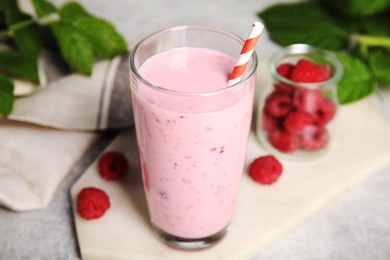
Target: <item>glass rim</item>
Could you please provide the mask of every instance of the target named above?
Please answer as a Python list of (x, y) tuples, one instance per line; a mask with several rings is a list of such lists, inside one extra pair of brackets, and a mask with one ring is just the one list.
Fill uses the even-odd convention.
[[(313, 89), (320, 88), (323, 86), (337, 83), (341, 78), (343, 71), (342, 65), (339, 60), (334, 53), (326, 50), (322, 49), (306, 44), (292, 44), (281, 50), (276, 53), (270, 58), (268, 67), (270, 71), (272, 76), (276, 78), (277, 80), (287, 84), (306, 88)], [(311, 54), (320, 55), (324, 57), (334, 68), (334, 72), (331, 78), (325, 81), (318, 82), (312, 83), (301, 83), (293, 81), (281, 76), (277, 71), (276, 63), (282, 58), (290, 54)]]
[[(136, 44), (132, 49), (130, 53), (128, 62), (129, 62), (130, 69), (142, 83), (151, 88), (157, 91), (164, 92), (168, 94), (180, 95), (187, 96), (211, 96), (220, 94), (224, 92), (231, 91), (233, 92), (245, 86), (244, 83), (254, 76), (257, 70), (258, 62), (258, 58), (256, 53), (254, 50), (251, 56), (251, 59), (253, 62), (251, 67), (249, 73), (238, 82), (231, 86), (225, 85), (227, 87), (216, 90), (211, 91), (195, 92), (190, 92), (178, 91), (165, 88), (161, 86), (155, 84), (145, 79), (139, 72), (134, 62), (136, 53), (141, 45), (146, 41), (163, 33), (170, 31), (189, 30), (187, 29), (208, 31), (220, 34), (227, 36), (232, 39), (243, 45), (246, 41), (236, 34), (222, 29), (209, 26), (191, 25), (181, 25), (179, 26), (174, 26), (161, 29), (152, 33), (145, 37)], [(238, 51), (237, 55), (241, 54)], [(226, 83), (229, 81), (227, 79)]]

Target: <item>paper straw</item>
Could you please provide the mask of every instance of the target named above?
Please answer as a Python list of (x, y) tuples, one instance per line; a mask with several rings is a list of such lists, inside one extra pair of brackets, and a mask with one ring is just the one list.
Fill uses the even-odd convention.
[(239, 57), (238, 61), (229, 77), (228, 82), (228, 86), (231, 86), (239, 82), (251, 57), (255, 47), (262, 32), (264, 27), (264, 25), (259, 22), (254, 22), (252, 26), (252, 28), (248, 37), (246, 41), (245, 42)]

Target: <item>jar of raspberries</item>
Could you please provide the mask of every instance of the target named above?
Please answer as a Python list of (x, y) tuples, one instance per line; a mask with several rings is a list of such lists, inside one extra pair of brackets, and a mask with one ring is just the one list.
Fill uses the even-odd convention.
[(269, 68), (272, 79), (272, 84), (262, 89), (258, 108), (257, 135), (262, 145), (271, 152), (286, 159), (297, 160), (304, 160), (317, 157), (326, 151), (332, 139), (332, 127), (338, 109), (337, 84), (342, 74), (342, 66), (333, 53), (304, 44), (295, 44), (289, 46), (272, 56), (269, 62)]

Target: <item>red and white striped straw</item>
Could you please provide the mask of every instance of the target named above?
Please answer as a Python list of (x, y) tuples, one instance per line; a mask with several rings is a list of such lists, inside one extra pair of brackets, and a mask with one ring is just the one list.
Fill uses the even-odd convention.
[(255, 48), (259, 38), (263, 30), (264, 26), (264, 25), (259, 22), (254, 22), (252, 26), (252, 28), (248, 37), (246, 41), (245, 42), (239, 57), (238, 61), (229, 77), (228, 82), (228, 86), (232, 86), (240, 81), (243, 74), (248, 63)]

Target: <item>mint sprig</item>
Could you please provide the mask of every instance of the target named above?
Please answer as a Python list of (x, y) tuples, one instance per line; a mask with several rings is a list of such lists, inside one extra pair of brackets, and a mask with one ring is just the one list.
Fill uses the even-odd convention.
[(21, 51), (20, 52), (14, 51), (0, 51), (0, 72), (13, 77), (25, 79), (33, 82), (38, 84), (39, 80), (38, 71), (36, 57), (28, 53)]
[(339, 82), (337, 91), (339, 100), (341, 104), (343, 104), (363, 98), (371, 93), (375, 90), (375, 84), (373, 83), (372, 76), (369, 71), (365, 63), (360, 59), (348, 53), (344, 52), (338, 52), (337, 56), (343, 67), (343, 76)]
[(344, 14), (344, 15), (351, 16), (368, 17), (382, 12), (390, 7), (390, 1), (386, 0), (325, 0), (324, 3)]
[(3, 37), (2, 42), (10, 41), (12, 42), (11, 47), (16, 48), (19, 52), (23, 52), (29, 54), (32, 58), (37, 58), (38, 55), (42, 46), (42, 40), (39, 28), (30, 18), (29, 16), (24, 14), (20, 11), (16, 0), (3, 0), (3, 6), (0, 5), (0, 10), (5, 21), (6, 29), (0, 33)]
[(0, 44), (7, 47), (0, 50), (0, 115), (6, 116), (12, 111), (12, 107), (15, 98), (12, 93), (13, 87), (10, 77), (23, 79), (39, 84), (38, 69), (37, 65), (39, 54), (43, 48), (60, 53), (67, 64), (77, 72), (87, 75), (91, 74), (96, 59), (109, 59), (128, 51), (126, 41), (117, 31), (112, 24), (87, 12), (78, 2), (68, 2), (57, 8), (50, 2), (46, 0), (30, 0), (34, 10), (21, 10), (17, 0), (0, 0)]
[(376, 51), (369, 54), (369, 63), (374, 74), (379, 84), (388, 85), (390, 85), (390, 57), (388, 53), (383, 52), (379, 51)]
[(390, 26), (390, 1), (386, 0), (324, 0), (320, 1), (304, 1), (291, 4), (280, 4), (274, 5), (258, 13), (259, 17), (263, 20), (272, 40), (282, 46), (298, 43), (304, 43), (328, 50), (335, 51), (344, 67), (344, 74), (337, 87), (340, 103), (345, 104), (359, 100), (373, 93), (377, 86), (390, 85)]
[(13, 106), (14, 102), (13, 91), (14, 87), (12, 81), (8, 78), (4, 76), (0, 75), (0, 114), (7, 115), (12, 111)]
[(51, 27), (58, 42), (62, 55), (72, 68), (86, 75), (90, 75), (93, 67), (94, 58), (93, 53), (93, 46), (87, 38), (81, 33), (77, 31), (74, 31), (72, 27), (65, 24), (61, 22), (52, 25)]
[(349, 33), (340, 26), (337, 21), (317, 2), (302, 2), (295, 4), (278, 4), (258, 14), (265, 23), (267, 29), (270, 33), (273, 40), (281, 45), (286, 46), (295, 43), (305, 43), (326, 49), (337, 50), (347, 47), (348, 41)]
[(92, 68), (95, 56), (105, 59), (109, 59), (127, 51), (127, 46), (125, 40), (121, 37), (110, 23), (102, 19), (93, 16), (83, 9), (81, 5), (75, 2), (70, 2), (63, 5), (59, 10), (60, 20), (52, 24), (51, 27), (58, 41), (62, 54), (73, 68), (85, 74), (90, 75)]
[(35, 11), (38, 16), (39, 17), (43, 17), (56, 12), (56, 7), (51, 3), (45, 0), (31, 0), (32, 3), (35, 9)]

